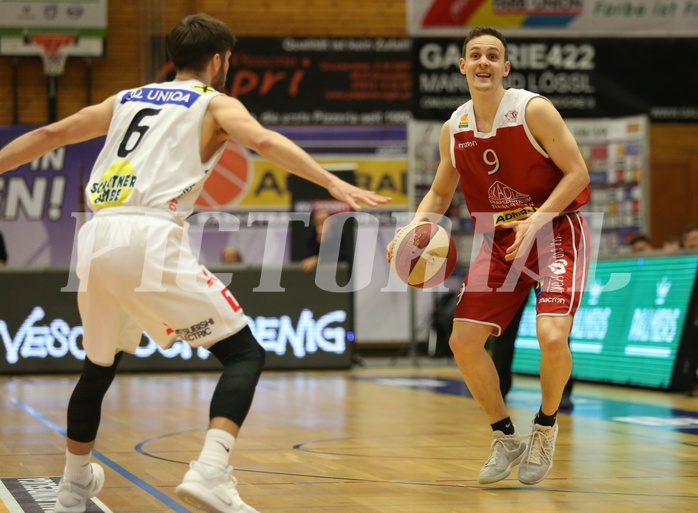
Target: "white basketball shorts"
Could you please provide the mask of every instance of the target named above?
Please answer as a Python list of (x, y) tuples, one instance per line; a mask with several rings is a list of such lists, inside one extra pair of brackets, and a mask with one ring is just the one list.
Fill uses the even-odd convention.
[(83, 346), (90, 360), (97, 365), (110, 366), (119, 351), (135, 353), (144, 331), (162, 348), (169, 348), (176, 340), (184, 340), (193, 347), (207, 347), (241, 330), (248, 323), (243, 311), (228, 289), (195, 258), (190, 247), (186, 223), (179, 222), (166, 212), (143, 209), (118, 208), (100, 211), (79, 230), (76, 271), (80, 281), (78, 304), (84, 330)]

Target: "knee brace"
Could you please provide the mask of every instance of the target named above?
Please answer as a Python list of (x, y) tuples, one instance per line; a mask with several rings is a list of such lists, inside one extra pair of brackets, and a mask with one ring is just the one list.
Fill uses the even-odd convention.
[(115, 376), (118, 365), (123, 353), (118, 353), (115, 357), (114, 363), (109, 367), (98, 366), (85, 357), (82, 373), (70, 398), (67, 414), (67, 434), (69, 439), (86, 444), (95, 440), (101, 417), (102, 401)]
[(209, 350), (223, 365), (224, 369), (212, 397), (210, 408), (210, 418), (221, 417), (231, 420), (239, 426), (243, 423), (251, 406), (256, 386), (265, 363), (265, 351), (256, 340), (250, 329), (247, 325), (243, 330), (213, 345)]

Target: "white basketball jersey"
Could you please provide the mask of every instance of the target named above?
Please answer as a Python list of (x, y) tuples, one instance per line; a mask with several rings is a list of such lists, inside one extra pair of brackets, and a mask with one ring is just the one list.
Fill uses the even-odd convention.
[(202, 163), (200, 156), (202, 120), (211, 99), (220, 94), (196, 80), (149, 84), (137, 89), (120, 92), (116, 95), (113, 116), (104, 146), (94, 165), (86, 190), (86, 203), (94, 211), (116, 207), (144, 207), (167, 210), (182, 218), (191, 214), (208, 174), (222, 154), (224, 144), (208, 162)]

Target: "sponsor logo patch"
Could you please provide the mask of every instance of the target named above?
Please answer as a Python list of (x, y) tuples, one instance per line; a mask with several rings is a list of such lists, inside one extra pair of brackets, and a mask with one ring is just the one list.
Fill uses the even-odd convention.
[(499, 211), (510, 210), (525, 207), (531, 207), (534, 203), (530, 196), (519, 192), (500, 181), (495, 181), (490, 187), (488, 191), (488, 198), (493, 210)]
[(193, 341), (211, 335), (211, 326), (214, 325), (214, 320), (210, 318), (207, 320), (203, 320), (191, 326), (183, 328), (175, 328), (174, 331), (179, 339), (186, 341)]
[(522, 219), (524, 219), (535, 212), (536, 208), (532, 206), (529, 206), (518, 209), (494, 213), (494, 225), (497, 226), (507, 222)]

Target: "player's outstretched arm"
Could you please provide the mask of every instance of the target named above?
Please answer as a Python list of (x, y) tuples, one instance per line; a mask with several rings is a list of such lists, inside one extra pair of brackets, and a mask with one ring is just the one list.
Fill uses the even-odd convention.
[(112, 115), (114, 98), (110, 97), (102, 103), (82, 109), (76, 113), (60, 121), (36, 129), (23, 135), (12, 141), (0, 150), (0, 174), (32, 161), (57, 148), (95, 138), (107, 134)]
[(360, 209), (360, 202), (374, 207), (388, 202), (392, 199), (370, 191), (364, 190), (347, 183), (321, 167), (312, 157), (295, 143), (279, 133), (265, 128), (256, 120), (238, 100), (224, 95), (212, 99), (209, 109), (216, 122), (227, 136), (232, 137), (264, 158), (287, 169), (292, 173), (326, 188), (333, 197), (348, 204), (355, 209)]

